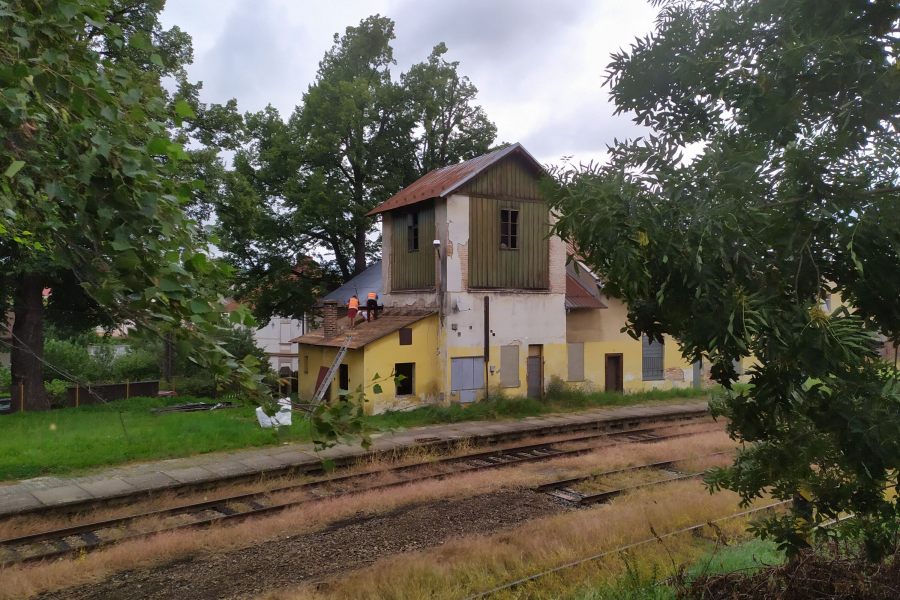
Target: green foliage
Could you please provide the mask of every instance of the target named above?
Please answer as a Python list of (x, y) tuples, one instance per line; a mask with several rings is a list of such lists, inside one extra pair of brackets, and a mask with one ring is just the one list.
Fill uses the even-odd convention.
[(11, 387), (11, 370), (8, 368), (0, 365), (0, 395), (5, 395), (10, 393)]
[[(900, 466), (900, 395), (895, 374), (876, 362), (873, 332), (900, 340), (900, 190), (896, 158), (900, 153), (900, 78), (897, 69), (900, 5), (894, 2), (742, 0), (724, 3), (662, 1), (656, 32), (613, 57), (608, 76), (618, 112), (634, 112), (636, 121), (652, 129), (648, 137), (611, 146), (609, 165), (559, 169), (544, 187), (561, 219), (555, 232), (572, 241), (606, 282), (605, 291), (628, 302), (630, 334), (671, 335), (679, 340), (685, 359), (712, 364), (712, 377), (728, 389), (736, 378), (732, 360), (754, 356), (759, 364), (749, 369), (751, 389), (724, 393), (713, 411), (730, 420), (729, 431), (743, 446), (734, 467), (714, 471), (706, 480), (712, 489), (732, 488), (748, 503), (768, 488), (776, 498), (790, 499), (802, 489), (812, 497), (813, 518), (796, 509), (789, 517), (771, 517), (756, 530), (796, 552), (816, 524), (846, 512), (857, 514), (853, 527), (870, 543), (874, 559), (887, 550), (900, 522), (900, 506), (885, 495)], [(840, 295), (855, 311), (821, 309), (829, 294)], [(681, 158), (689, 143), (698, 154), (692, 161)]]
[(45, 384), (47, 390), (48, 400), (52, 408), (64, 408), (68, 406), (67, 389), (72, 383), (62, 380), (55, 379)]
[[(326, 289), (361, 272), (379, 253), (374, 219), (365, 214), (428, 171), (485, 153), (495, 139), (496, 128), (475, 103), (476, 88), (457, 72), (457, 63), (445, 61), (446, 46), (438, 44), (425, 62), (415, 65), (397, 81), (392, 78), (394, 22), (377, 14), (335, 36), (333, 45), (320, 63), (316, 79), (286, 122), (273, 106), (245, 117), (247, 145), (235, 154), (235, 171), (227, 175), (222, 200), (218, 206), (220, 247), (242, 274), (237, 295), (254, 305), (255, 314), (264, 321), (274, 315), (300, 317)], [(317, 257), (324, 248), (335, 256), (332, 261)]]
[(281, 445), (286, 442), (308, 442), (310, 438), (308, 422), (297, 418), (292, 426), (263, 430), (258, 424), (253, 406), (192, 413), (153, 415), (151, 409), (169, 405), (211, 400), (181, 395), (176, 398), (134, 398), (112, 402), (106, 405), (94, 405), (47, 412), (25, 412), (0, 417), (0, 480), (19, 479), (44, 475), (58, 475), (138, 461), (161, 460), (217, 451)]
[[(46, 4), (14, 0), (1, 0), (0, 28), (14, 34), (0, 38), (0, 167), (4, 172), (0, 188), (0, 313), (16, 289), (24, 289), (23, 277), (40, 279), (62, 295), (64, 288), (54, 284), (52, 272), (65, 271), (91, 299), (95, 309), (157, 334), (170, 330), (182, 346), (193, 349), (194, 360), (220, 382), (237, 375), (237, 387), (250, 398), (264, 398), (267, 393), (255, 368), (234, 359), (217, 342), (215, 336), (227, 321), (249, 325), (253, 322), (246, 309), (225, 316), (218, 300), (232, 269), (209, 259), (196, 223), (185, 217), (183, 208), (193, 201), (193, 191), (203, 184), (188, 181), (178, 165), (188, 157), (180, 144), (170, 139), (169, 126), (180, 127), (198, 115), (183, 99), (171, 100), (159, 81), (166, 76), (183, 77), (183, 65), (191, 60), (190, 38), (176, 28), (164, 31), (157, 20), (163, 1), (129, 2), (98, 0)], [(24, 370), (41, 368), (26, 350), (12, 360)], [(40, 349), (40, 337), (25, 342), (32, 353)], [(39, 390), (34, 390), (35, 406), (42, 405)], [(23, 303), (16, 311), (31, 311)]]

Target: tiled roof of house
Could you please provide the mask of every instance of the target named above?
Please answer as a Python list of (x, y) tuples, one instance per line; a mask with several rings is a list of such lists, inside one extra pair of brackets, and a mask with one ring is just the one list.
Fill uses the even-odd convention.
[(332, 338), (328, 340), (324, 340), (324, 326), (290, 341), (294, 343), (321, 346), (340, 347), (348, 334), (353, 337), (349, 349), (357, 349), (386, 336), (436, 313), (436, 311), (427, 310), (388, 309), (383, 312), (379, 312), (378, 319), (367, 323), (357, 317), (356, 329), (352, 331), (348, 330), (347, 318), (338, 319), (338, 326), (343, 328)]
[(580, 280), (567, 270), (566, 277), (566, 284), (565, 305), (566, 309), (603, 309), (608, 307), (592, 294), (584, 285)]
[(433, 198), (449, 196), (466, 183), (502, 159), (513, 154), (517, 154), (524, 158), (536, 171), (543, 171), (540, 163), (529, 154), (519, 142), (511, 145), (460, 163), (431, 171), (427, 174), (375, 208), (366, 215), (370, 216)]

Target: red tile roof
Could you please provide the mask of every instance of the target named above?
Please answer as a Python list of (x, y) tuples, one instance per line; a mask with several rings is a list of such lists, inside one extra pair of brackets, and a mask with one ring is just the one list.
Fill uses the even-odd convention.
[(537, 171), (543, 170), (540, 164), (524, 148), (521, 144), (516, 143), (464, 162), (431, 171), (368, 213), (369, 217), (379, 213), (406, 206), (437, 197), (447, 197), (466, 183), (502, 159), (513, 154), (517, 154), (524, 158)]

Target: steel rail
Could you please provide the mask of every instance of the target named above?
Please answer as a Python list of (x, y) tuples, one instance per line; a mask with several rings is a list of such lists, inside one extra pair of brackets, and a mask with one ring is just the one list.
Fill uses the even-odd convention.
[[(673, 426), (665, 425), (660, 427), (600, 434), (459, 456), (348, 475), (212, 500), (100, 521), (0, 540), (0, 546), (15, 555), (15, 547), (45, 541), (60, 541), (67, 537), (81, 535), (85, 544), (73, 547), (64, 542), (58, 550), (29, 556), (20, 556), (2, 561), (0, 567), (58, 557), (74, 552), (88, 551), (107, 545), (151, 536), (159, 533), (204, 527), (216, 523), (229, 522), (277, 512), (305, 504), (377, 490), (388, 489), (424, 481), (441, 479), (479, 470), (484, 470), (591, 453), (598, 450), (596, 446), (571, 450), (556, 450), (548, 446), (605, 438), (627, 437)], [(456, 471), (426, 475), (352, 490), (339, 491), (319, 497), (305, 499), (269, 506), (262, 506), (253, 501), (275, 493), (312, 489), (330, 484), (440, 464), (485, 461), (492, 458), (499, 460), (482, 465), (464, 465)], [(92, 533), (105, 529), (124, 527), (136, 521), (152, 517), (169, 517), (191, 512), (199, 512), (208, 508), (223, 513), (219, 516), (147, 532), (141, 532), (110, 540), (102, 540)], [(634, 443), (651, 443), (721, 430), (717, 428), (633, 440)], [(223, 512), (230, 503), (246, 503), (252, 510), (240, 512)], [(513, 456), (525, 452), (543, 452), (542, 454), (527, 456)]]
[(637, 470), (653, 468), (662, 469), (673, 465), (680, 462), (721, 455), (730, 453), (727, 451), (722, 451), (693, 457), (689, 457), (629, 467), (578, 477), (554, 481), (539, 485), (534, 488), (534, 491), (543, 492), (594, 479), (603, 477)]

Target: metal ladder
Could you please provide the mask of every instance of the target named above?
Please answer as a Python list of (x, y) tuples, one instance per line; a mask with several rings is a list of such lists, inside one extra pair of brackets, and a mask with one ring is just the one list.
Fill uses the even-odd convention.
[(353, 336), (347, 335), (338, 351), (332, 364), (326, 373), (310, 404), (303, 409), (307, 411), (308, 415), (312, 415), (322, 402), (325, 392), (331, 384), (335, 375), (347, 352)]

